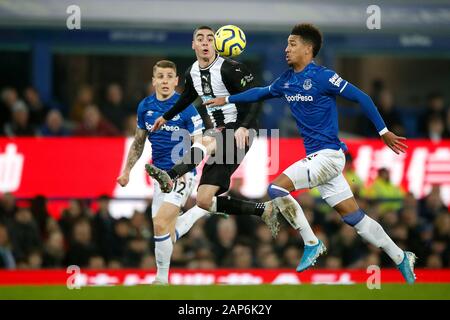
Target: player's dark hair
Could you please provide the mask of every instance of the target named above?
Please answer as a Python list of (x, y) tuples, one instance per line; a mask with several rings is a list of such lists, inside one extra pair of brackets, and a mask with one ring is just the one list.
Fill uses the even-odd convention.
[(212, 28), (208, 26), (204, 25), (198, 27), (194, 30), (193, 35), (193, 37), (194, 39), (196, 35), (199, 30), (209, 30), (213, 32), (214, 34), (215, 32), (216, 31)]
[(153, 75), (156, 71), (156, 69), (157, 67), (162, 68), (170, 68), (174, 70), (176, 74), (177, 70), (176, 65), (174, 62), (167, 60), (160, 60), (154, 65), (153, 70)]
[(313, 57), (316, 57), (322, 45), (322, 35), (319, 29), (314, 26), (315, 25), (309, 24), (304, 23), (302, 24), (298, 24), (294, 26), (291, 32), (291, 35), (297, 35), (301, 37), (303, 41), (312, 44), (313, 50)]

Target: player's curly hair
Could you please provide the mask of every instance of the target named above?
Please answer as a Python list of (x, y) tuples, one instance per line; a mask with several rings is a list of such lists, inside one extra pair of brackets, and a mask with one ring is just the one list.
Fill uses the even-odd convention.
[(311, 24), (303, 23), (302, 24), (298, 24), (294, 26), (291, 32), (291, 35), (297, 35), (301, 37), (303, 41), (308, 42), (306, 43), (311, 43), (313, 48), (313, 57), (317, 57), (316, 56), (319, 52), (322, 45), (322, 34), (318, 28)]

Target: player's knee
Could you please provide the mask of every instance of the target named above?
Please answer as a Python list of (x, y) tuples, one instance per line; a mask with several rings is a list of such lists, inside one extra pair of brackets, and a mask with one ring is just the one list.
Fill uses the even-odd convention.
[(154, 231), (156, 235), (162, 235), (167, 233), (169, 228), (169, 224), (167, 220), (163, 217), (156, 215), (153, 219), (153, 223)]
[(360, 209), (357, 210), (349, 214), (342, 216), (342, 220), (347, 224), (353, 227), (357, 224), (365, 217), (365, 213)]
[(267, 192), (270, 198), (273, 199), (280, 197), (283, 197), (289, 195), (289, 192), (285, 189), (281, 187), (277, 186), (273, 184), (270, 184), (268, 187)]
[(212, 204), (212, 197), (208, 195), (203, 195), (199, 196), (198, 194), (197, 199), (197, 206), (205, 210), (209, 210)]

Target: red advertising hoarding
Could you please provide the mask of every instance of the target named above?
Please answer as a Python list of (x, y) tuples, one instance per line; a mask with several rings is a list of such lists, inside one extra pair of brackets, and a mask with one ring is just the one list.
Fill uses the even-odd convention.
[[(130, 183), (126, 188), (122, 188), (116, 183), (116, 179), (125, 163), (128, 149), (132, 139), (120, 138), (18, 138), (14, 139), (0, 138), (0, 192), (13, 192), (17, 198), (26, 198), (41, 194), (51, 198), (95, 197), (104, 194), (123, 199), (141, 199), (151, 197), (153, 190), (152, 183), (143, 170), (144, 164), (151, 159), (151, 145), (147, 142), (143, 155), (136, 165), (130, 176)], [(450, 139), (436, 143), (425, 140), (408, 140), (408, 153), (400, 155), (395, 154), (379, 140), (345, 140), (353, 157), (356, 171), (365, 183), (370, 183), (374, 178), (378, 169), (384, 167), (390, 169), (392, 182), (403, 187), (405, 191), (410, 191), (418, 198), (424, 197), (434, 184), (440, 185), (442, 198), (445, 204), (450, 205)], [(304, 157), (305, 153), (301, 139), (273, 139), (259, 138), (254, 144), (240, 167), (233, 176), (243, 178), (242, 194), (254, 198), (265, 196), (267, 184), (290, 165)], [(113, 212), (125, 213), (146, 204), (141, 201), (134, 200), (129, 202), (123, 201), (113, 204)], [(54, 214), (59, 214), (55, 209)]]

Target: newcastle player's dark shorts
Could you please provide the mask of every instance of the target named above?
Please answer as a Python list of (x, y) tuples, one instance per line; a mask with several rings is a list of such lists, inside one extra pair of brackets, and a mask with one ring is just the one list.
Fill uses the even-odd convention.
[[(220, 186), (220, 190), (215, 194), (219, 195), (229, 190), (231, 181), (231, 177), (242, 162), (250, 147), (246, 145), (245, 149), (239, 149), (236, 144), (234, 133), (237, 128), (234, 122), (233, 124), (227, 124), (226, 127), (212, 129), (206, 134), (216, 137), (217, 145), (215, 153), (211, 155), (203, 168), (202, 174), (199, 185), (209, 185)], [(252, 131), (254, 130), (249, 129), (250, 133), (250, 145), (252, 141)]]

